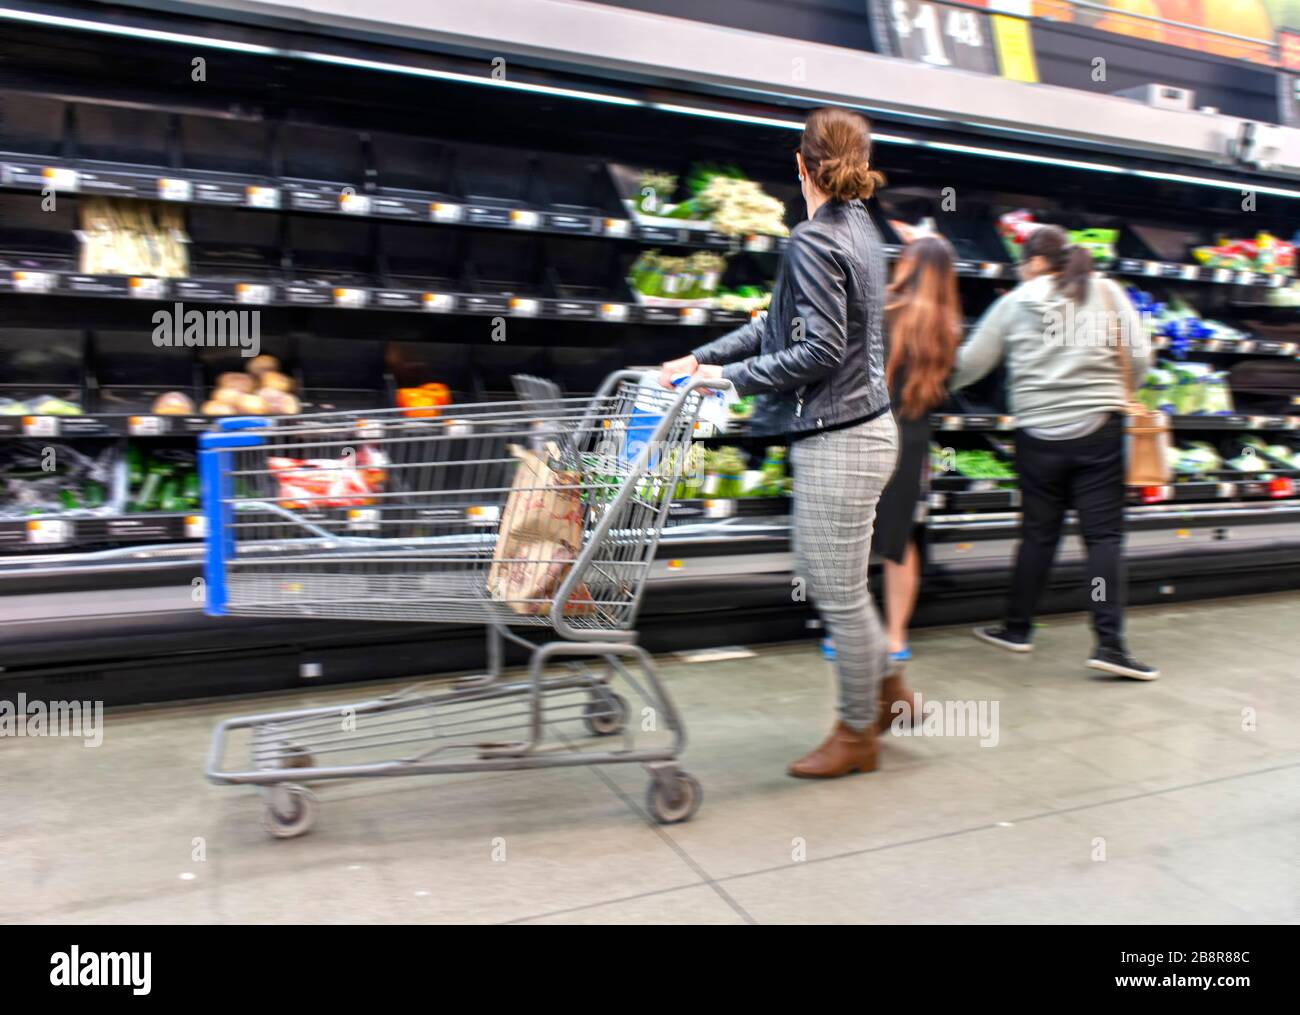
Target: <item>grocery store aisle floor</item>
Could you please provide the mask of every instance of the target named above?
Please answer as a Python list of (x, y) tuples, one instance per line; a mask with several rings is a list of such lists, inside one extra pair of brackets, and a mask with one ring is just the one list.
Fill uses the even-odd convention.
[(643, 814), (645, 777), (639, 767), (583, 768), (326, 785), (316, 829), (303, 838), (277, 842), (263, 833), (255, 790), (207, 785), (200, 772), (214, 719), (237, 712), (363, 697), (355, 689), (110, 713), (103, 746), (92, 750), (71, 739), (0, 739), (4, 810), (0, 849), (0, 920), (54, 922), (892, 922), (897, 921), (1300, 922), (1300, 709), (1300, 593), (1132, 611), (1131, 638), (1138, 655), (1162, 666), (1165, 677), (1153, 685), (1109, 680), (1081, 667), (1089, 644), (1083, 617), (1050, 618), (1031, 657), (1017, 657), (977, 643), (964, 628), (917, 632), (910, 680), (934, 698), (999, 702), (999, 743), (983, 748), (975, 737), (888, 739), (879, 772), (826, 783), (792, 781), (783, 767), (822, 737), (830, 719), (830, 673), (812, 643), (769, 648), (750, 659), (694, 664), (662, 660), (692, 735), (685, 765), (706, 787), (703, 808), (691, 823), (661, 828)]

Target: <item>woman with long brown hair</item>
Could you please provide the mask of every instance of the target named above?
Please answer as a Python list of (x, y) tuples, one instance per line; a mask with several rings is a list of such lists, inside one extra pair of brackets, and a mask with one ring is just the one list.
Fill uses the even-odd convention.
[(928, 481), (930, 429), (929, 414), (946, 399), (946, 386), (961, 336), (961, 313), (952, 246), (939, 235), (921, 236), (905, 247), (895, 267), (885, 298), (887, 337), (886, 379), (900, 436), (898, 465), (878, 504), (873, 550), (884, 559), (886, 635), (891, 655), (891, 674), (882, 681), (881, 712), (878, 724), (882, 732), (890, 721), (893, 702), (911, 699), (900, 670), (910, 658), (907, 631), (919, 584), (921, 529), (917, 513)]
[(682, 374), (730, 381), (739, 394), (759, 394), (751, 426), (753, 434), (789, 436), (794, 473), (793, 532), (798, 572), (836, 643), (840, 699), (839, 720), (821, 746), (789, 766), (789, 774), (804, 778), (829, 778), (877, 768), (879, 685), (888, 667), (888, 651), (868, 586), (868, 562), (876, 503), (895, 465), (897, 433), (884, 380), (883, 300), (887, 279), (880, 236), (863, 202), (882, 179), (870, 164), (870, 131), (864, 118), (845, 109), (823, 108), (808, 116), (795, 159), (808, 218), (794, 227), (778, 274), (768, 315), (661, 366), (665, 386)]

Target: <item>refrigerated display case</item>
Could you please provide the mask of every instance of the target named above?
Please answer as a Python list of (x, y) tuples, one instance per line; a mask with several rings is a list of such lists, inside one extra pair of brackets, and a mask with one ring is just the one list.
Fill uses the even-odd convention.
[[(202, 615), (201, 515), (187, 492), (185, 458), (215, 417), (204, 412), (225, 375), (246, 371), (252, 353), (274, 356), (302, 411), (397, 407), (401, 391), (442, 384), (458, 402), (506, 394), (515, 372), (547, 376), (580, 395), (617, 367), (657, 364), (759, 314), (789, 232), (803, 214), (791, 154), (807, 99), (720, 99), (705, 86), (600, 74), (590, 66), (511, 57), (513, 88), (496, 85), (479, 60), (316, 28), (310, 44), (330, 60), (294, 57), (303, 41), (287, 26), (240, 24), (240, 47), (205, 49), (206, 78), (192, 80), (190, 51), (165, 42), (28, 21), (9, 25), (0, 56), (0, 585), (5, 679), (93, 686), (105, 700), (143, 701), (475, 667), (478, 635), (447, 628), (240, 619), (216, 622)], [(1225, 267), (1196, 260), (1196, 248), (1263, 232), (1290, 239), (1300, 186), (1241, 167), (1189, 166), (1127, 143), (1091, 157), (1060, 137), (987, 138), (975, 125), (876, 115), (877, 157), (891, 183), (870, 206), (892, 261), (914, 228), (936, 228), (955, 244), (964, 310), (972, 321), (1017, 275), (998, 227), (1009, 211), (1115, 238), (1105, 267), (1137, 297), (1183, 307), (1220, 328), (1155, 336), (1162, 359), (1208, 364), (1231, 391), (1231, 410), (1175, 414), (1177, 444), (1213, 446), (1214, 457), (1163, 487), (1131, 491), (1128, 552), (1132, 602), (1295, 586), (1300, 568), (1300, 380), (1300, 311), (1293, 274), (1276, 264)], [(788, 508), (770, 438), (751, 435), (741, 409), (718, 434), (700, 433), (714, 477), (676, 501), (647, 592), (644, 641), (676, 648), (805, 636), (815, 614), (792, 598)], [(1019, 508), (1001, 378), (995, 374), (934, 414), (936, 448), (919, 624), (982, 618), (1006, 585)], [(100, 200), (170, 209), (187, 254), (179, 277), (83, 272), (82, 209)], [(701, 165), (743, 176), (785, 214), (755, 233), (690, 202)], [(257, 348), (157, 343), (156, 313), (257, 313)], [(701, 252), (722, 260), (710, 287), (692, 283), (681, 300), (641, 291), (634, 268), (651, 249), (675, 272)], [(43, 501), (24, 491), (34, 454), (47, 448), (71, 462), (92, 461)], [(1068, 540), (1047, 608), (1081, 608), (1080, 555)], [(168, 13), (170, 28), (212, 34), (231, 25)], [(348, 530), (347, 509), (323, 509), (316, 523)], [(122, 7), (118, 24), (144, 15)]]

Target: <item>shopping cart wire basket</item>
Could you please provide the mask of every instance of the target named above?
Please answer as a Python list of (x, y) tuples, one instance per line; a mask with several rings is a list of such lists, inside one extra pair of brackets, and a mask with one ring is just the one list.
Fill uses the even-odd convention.
[[(516, 377), (516, 400), (455, 404), (436, 411), (403, 409), (228, 419), (200, 438), (200, 468), (207, 522), (205, 602), (209, 614), (479, 624), (487, 630), (487, 673), (449, 687), (415, 687), (360, 703), (238, 717), (218, 724), (206, 766), (209, 780), (259, 786), (265, 795), (264, 821), (277, 837), (300, 835), (314, 823), (318, 802), (305, 783), (331, 779), (613, 763), (642, 763), (651, 775), (646, 808), (660, 822), (687, 820), (699, 806), (701, 787), (676, 763), (685, 743), (683, 725), (648, 653), (636, 643), (635, 619), (671, 501), (688, 463), (703, 384), (693, 378), (669, 392), (640, 371), (619, 371), (591, 397), (565, 397), (549, 380)], [(508, 681), (502, 673), (506, 641), (529, 649), (527, 678)], [(535, 644), (519, 628), (551, 628), (553, 639)], [(241, 768), (225, 768), (226, 756), (241, 751), (249, 759)]]

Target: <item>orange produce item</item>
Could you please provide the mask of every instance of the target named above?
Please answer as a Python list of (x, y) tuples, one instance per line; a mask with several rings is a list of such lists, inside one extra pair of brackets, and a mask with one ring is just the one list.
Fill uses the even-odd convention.
[(439, 415), (440, 411), (437, 406), (448, 403), (438, 401), (438, 397), (436, 393), (420, 388), (400, 388), (397, 393), (398, 406), (404, 408), (403, 417), (435, 417)]
[(421, 390), (429, 392), (435, 395), (438, 400), (435, 404), (442, 405), (447, 405), (452, 404), (452, 395), (448, 386), (442, 383), (436, 382), (421, 385)]

